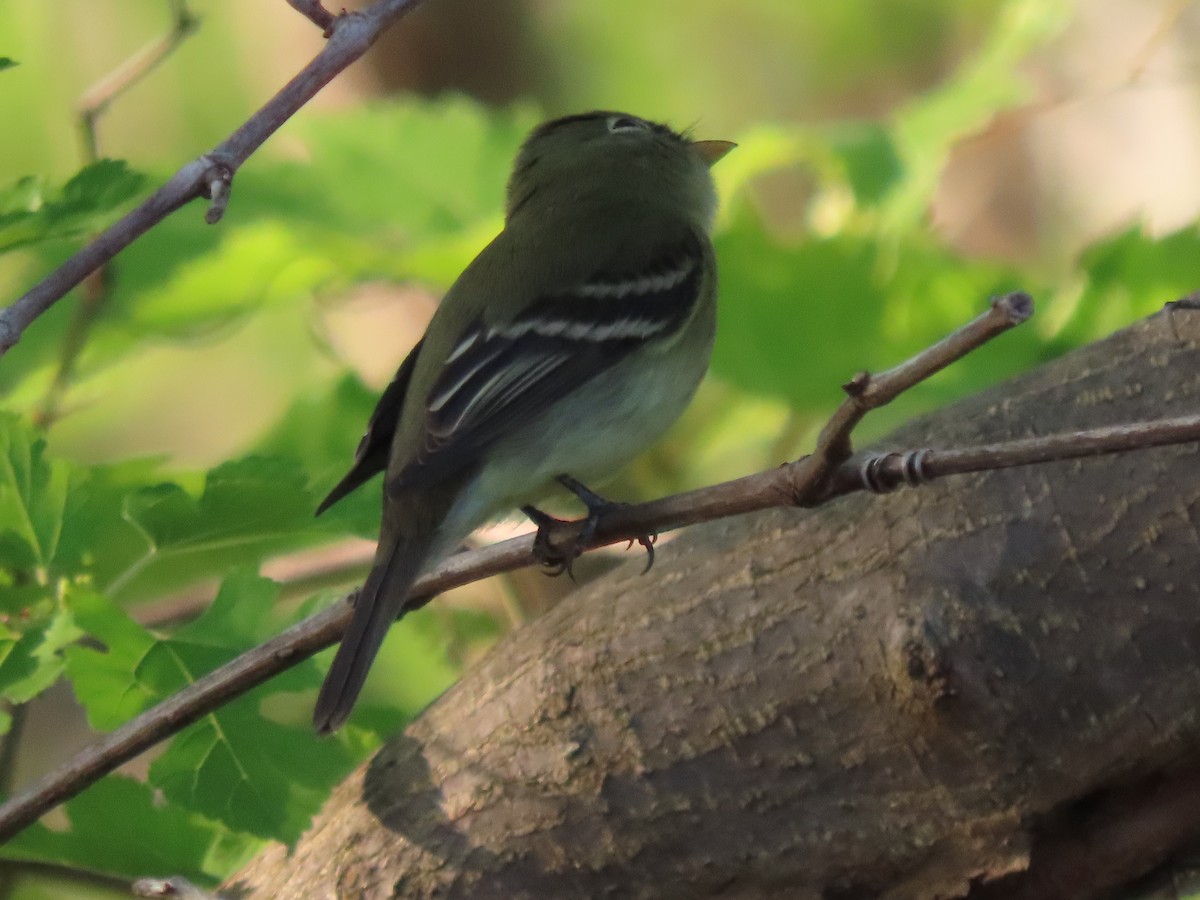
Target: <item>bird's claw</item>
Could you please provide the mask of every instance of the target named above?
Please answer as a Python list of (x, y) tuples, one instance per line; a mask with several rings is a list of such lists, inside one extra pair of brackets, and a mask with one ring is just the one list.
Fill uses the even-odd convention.
[[(587, 509), (587, 516), (578, 522), (578, 532), (564, 549), (554, 539), (553, 530), (576, 526), (575, 522), (554, 517), (531, 505), (523, 506), (521, 511), (538, 527), (532, 548), (535, 556), (545, 568), (545, 574), (556, 577), (565, 573), (577, 582), (572, 566), (590, 544), (596, 533), (600, 521), (604, 514), (627, 504), (611, 501), (592, 491), (580, 482), (568, 475), (562, 475), (557, 479), (561, 484), (577, 496)], [(630, 539), (628, 548), (636, 542), (647, 550), (647, 563), (642, 573), (647, 573), (653, 565), (655, 556), (654, 544), (659, 536), (655, 533), (648, 533)]]
[(652, 532), (629, 539), (626, 550), (630, 549), (633, 545), (636, 542), (646, 550), (647, 556), (646, 564), (641, 574), (644, 575), (650, 571), (654, 563), (655, 557), (655, 544), (659, 536), (657, 533)]

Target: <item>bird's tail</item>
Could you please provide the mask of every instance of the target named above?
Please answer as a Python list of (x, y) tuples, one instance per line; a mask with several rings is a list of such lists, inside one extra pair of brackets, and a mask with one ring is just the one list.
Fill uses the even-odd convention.
[(356, 601), (350, 622), (320, 691), (314, 710), (313, 721), (316, 731), (321, 734), (331, 733), (340, 727), (348, 717), (366, 679), (367, 674), (389, 628), (402, 612), (412, 586), (428, 562), (433, 542), (432, 536), (405, 536), (399, 540), (384, 535), (371, 570)]

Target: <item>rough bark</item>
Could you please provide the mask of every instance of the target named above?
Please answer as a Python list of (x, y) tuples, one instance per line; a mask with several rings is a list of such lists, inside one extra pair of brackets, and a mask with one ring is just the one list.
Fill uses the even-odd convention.
[[(633, 560), (511, 636), (337, 790), (291, 857), (268, 851), (234, 879), (251, 897), (560, 898), (627, 897), (817, 898), (832, 899), (1050, 895), (1066, 870), (1061, 896), (1090, 896), (1156, 865), (1194, 824), (1177, 820), (1124, 861), (1119, 823), (1158, 786), (1194, 785), (1200, 766), (1200, 465), (1195, 445), (959, 478), (883, 497), (854, 496), (815, 511), (784, 510), (694, 527), (663, 548), (649, 576)], [(1200, 312), (1175, 309), (911, 425), (887, 441), (889, 447), (949, 446), (1193, 412), (1200, 406)], [(1099, 824), (1118, 828), (1102, 878), (1072, 839)], [(1068, 851), (1075, 869), (1052, 869)]]

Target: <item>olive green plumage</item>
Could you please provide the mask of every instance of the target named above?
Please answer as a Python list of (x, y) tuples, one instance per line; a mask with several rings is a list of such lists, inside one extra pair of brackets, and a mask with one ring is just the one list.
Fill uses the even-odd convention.
[(596, 112), (547, 122), (533, 131), (518, 155), (508, 187), (505, 228), (460, 275), (379, 403), (351, 470), (320, 507), (320, 512), (380, 470), (385, 470), (382, 528), (375, 560), (316, 705), (313, 722), (319, 732), (333, 731), (347, 718), (387, 629), (402, 611), (411, 584), (485, 521), (545, 496), (557, 476), (567, 473), (585, 482), (609, 475), (658, 438), (685, 408), (706, 369), (715, 330), (716, 266), (708, 234), (717, 201), (708, 167), (732, 146), (723, 141), (694, 142), (658, 124), (620, 113)]

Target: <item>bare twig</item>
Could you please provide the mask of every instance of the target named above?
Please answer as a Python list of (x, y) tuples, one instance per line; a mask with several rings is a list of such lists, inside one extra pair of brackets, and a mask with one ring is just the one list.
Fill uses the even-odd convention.
[[(642, 504), (617, 507), (603, 517), (588, 547), (596, 547), (714, 519), (776, 507), (821, 502), (858, 490), (882, 490), (907, 481), (915, 484), (944, 475), (973, 472), (1200, 441), (1200, 415), (1132, 425), (1091, 429), (1069, 434), (1015, 440), (959, 450), (915, 450), (882, 456), (872, 480), (864, 475), (864, 460), (845, 459), (831, 471), (811, 457), (739, 479)], [(337, 641), (350, 617), (353, 594), (219, 668), (104, 737), (0, 807), (0, 843), (8, 839), (49, 810), (140, 753), (235, 698)], [(867, 382), (852, 413), (836, 412), (824, 432), (844, 444), (851, 428), (838, 423), (861, 419), (859, 410), (881, 405), (1027, 316), (1022, 300), (1013, 319), (1000, 301), (990, 312), (908, 362)], [(439, 593), (476, 580), (538, 562), (532, 551), (533, 535), (526, 535), (481, 549), (452, 556), (415, 584), (413, 610)]]
[(99, 153), (96, 121), (118, 97), (134, 85), (170, 56), (187, 37), (194, 32), (200, 20), (190, 12), (185, 0), (171, 0), (172, 23), (168, 32), (147, 45), (89, 88), (79, 100), (80, 127), (85, 156), (90, 162), (99, 159)]
[(1091, 429), (1086, 431), (1026, 438), (977, 447), (941, 450), (918, 449), (901, 453), (869, 454), (856, 463), (845, 464), (838, 469), (823, 500), (861, 490), (885, 493), (905, 484), (916, 486), (941, 477), (987, 471), (1200, 441), (1200, 415)]
[(326, 9), (319, 0), (287, 0), (288, 4), (322, 29), (323, 34), (327, 39), (332, 34), (336, 17)]
[(216, 148), (182, 167), (170, 180), (10, 306), (0, 312), (0, 356), (13, 346), (28, 326), (82, 280), (171, 213), (199, 196), (216, 198), (207, 218), (218, 220), (227, 200), (228, 183), (242, 163), (275, 131), (342, 70), (363, 55), (386, 28), (420, 4), (421, 0), (379, 0), (368, 9), (335, 17), (330, 38), (321, 52), (265, 105)]
[(905, 391), (940, 371), (996, 336), (1028, 319), (1033, 313), (1033, 301), (1028, 294), (1018, 292), (994, 298), (989, 310), (953, 333), (900, 365), (875, 376), (862, 371), (843, 387), (848, 396), (819, 435), (814, 453), (806, 458), (803, 470), (799, 472), (795, 497), (798, 505), (808, 505), (817, 501), (833, 471), (852, 454), (850, 434), (866, 414), (889, 403)]
[[(196, 28), (199, 20), (192, 15), (185, 0), (171, 0), (173, 20), (169, 31), (134, 55), (87, 90), (79, 102), (80, 126), (85, 163), (93, 163), (99, 159), (97, 120), (116, 99), (170, 56)], [(74, 376), (75, 367), (93, 326), (111, 294), (112, 274), (108, 265), (101, 265), (83, 280), (84, 291), (63, 340), (58, 367), (34, 418), (39, 427), (48, 427), (58, 418), (62, 399)]]

